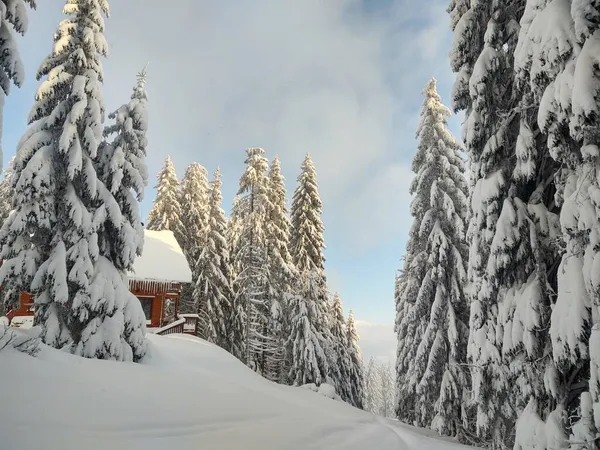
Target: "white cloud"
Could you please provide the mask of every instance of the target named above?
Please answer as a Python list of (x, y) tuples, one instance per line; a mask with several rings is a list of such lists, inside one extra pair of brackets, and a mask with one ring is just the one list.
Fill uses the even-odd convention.
[(359, 334), (359, 343), (365, 364), (368, 362), (371, 357), (378, 359), (384, 362), (395, 363), (396, 347), (397, 343), (393, 324), (375, 324), (360, 320), (356, 320), (357, 329)]

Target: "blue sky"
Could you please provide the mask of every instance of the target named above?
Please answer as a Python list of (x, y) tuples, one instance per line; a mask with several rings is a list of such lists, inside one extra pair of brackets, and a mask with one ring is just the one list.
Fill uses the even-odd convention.
[[(111, 16), (106, 22), (110, 54), (104, 65), (105, 77), (104, 97), (109, 111), (128, 100), (137, 72), (149, 61), (148, 91), (150, 120), (148, 162), (152, 179), (141, 209), (145, 217), (154, 196), (154, 176), (168, 153), (172, 156), (180, 177), (189, 163), (197, 160), (212, 173), (218, 165), (223, 173), (225, 207), (228, 211), (242, 173), (245, 147), (262, 146), (269, 157), (280, 156), (290, 198), (304, 153), (310, 152), (316, 164), (324, 207), (327, 271), (331, 287), (341, 293), (346, 309), (353, 308), (360, 325), (365, 354), (384, 357), (393, 351), (392, 325), (394, 318), (393, 283), (405, 245), (410, 224), (408, 187), (411, 179), (410, 162), (416, 148), (415, 133), (423, 86), (434, 75), (444, 102), (449, 105), (453, 78), (447, 57), (452, 39), (446, 12), (447, 0), (240, 0), (236, 2), (217, 2), (206, 0), (179, 0), (175, 9), (158, 0), (111, 1)], [(35, 70), (51, 49), (53, 32), (62, 15), (63, 0), (44, 0), (30, 16), (30, 31), (19, 41), (27, 77), (23, 88), (13, 90), (5, 105), (3, 143), (5, 164), (10, 159), (24, 130), (36, 87)], [(451, 118), (451, 129), (460, 138), (460, 119)]]

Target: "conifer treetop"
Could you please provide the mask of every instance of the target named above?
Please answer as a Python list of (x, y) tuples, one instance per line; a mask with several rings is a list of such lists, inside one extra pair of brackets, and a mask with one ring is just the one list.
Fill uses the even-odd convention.
[(292, 227), (291, 250), (296, 268), (300, 271), (306, 271), (316, 269), (323, 274), (325, 258), (323, 254), (325, 247), (323, 235), (324, 227), (321, 217), (322, 211), (322, 203), (319, 195), (316, 170), (313, 161), (308, 153), (301, 166), (301, 172), (297, 180), (298, 186), (293, 197), (291, 215)]

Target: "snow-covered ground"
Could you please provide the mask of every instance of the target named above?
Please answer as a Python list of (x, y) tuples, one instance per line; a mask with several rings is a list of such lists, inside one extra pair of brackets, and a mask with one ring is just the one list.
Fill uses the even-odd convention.
[(107, 449), (130, 450), (185, 450), (189, 449), (234, 450), (306, 450), (310, 449), (379, 450), (457, 450), (466, 448), (455, 443), (434, 438), (432, 434), (377, 417), (307, 389), (279, 386), (260, 377), (224, 351), (202, 340), (184, 335), (159, 336), (149, 335), (151, 355), (143, 364), (100, 361), (81, 358), (43, 346), (37, 357), (32, 357), (7, 348), (0, 353), (0, 448), (14, 450), (90, 450)]

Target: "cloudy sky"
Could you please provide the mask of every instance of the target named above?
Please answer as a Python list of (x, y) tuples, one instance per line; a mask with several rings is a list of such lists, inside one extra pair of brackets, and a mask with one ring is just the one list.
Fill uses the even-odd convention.
[[(331, 288), (341, 293), (346, 309), (353, 308), (359, 323), (364, 356), (393, 357), (395, 342), (392, 329), (394, 317), (393, 284), (410, 226), (408, 185), (411, 179), (410, 162), (416, 147), (414, 136), (421, 100), (421, 91), (430, 77), (436, 76), (441, 97), (448, 104), (453, 77), (447, 56), (452, 38), (445, 9), (449, 0), (239, 0), (235, 1), (179, 0), (174, 8), (159, 0), (111, 1), (111, 17), (105, 22), (110, 54), (105, 63), (105, 98), (109, 111), (128, 100), (137, 72), (149, 61), (148, 93), (150, 119), (148, 161), (151, 174), (156, 174), (167, 154), (172, 156), (180, 177), (189, 163), (197, 160), (211, 172), (219, 165), (223, 174), (225, 206), (228, 211), (243, 167), (245, 147), (262, 146), (269, 157), (280, 156), (290, 195), (304, 155), (309, 151), (316, 164), (324, 208), (327, 272)], [(62, 17), (63, 0), (43, 0), (30, 16), (30, 31), (19, 41), (28, 79), (20, 90), (14, 89), (6, 104), (3, 142), (5, 163), (14, 155), (16, 143), (22, 134), (36, 87), (35, 70), (51, 49), (53, 31)], [(141, 211), (148, 214), (155, 191), (149, 186)], [(459, 118), (451, 119), (451, 129), (459, 134)]]

